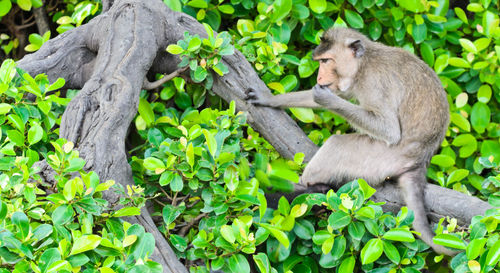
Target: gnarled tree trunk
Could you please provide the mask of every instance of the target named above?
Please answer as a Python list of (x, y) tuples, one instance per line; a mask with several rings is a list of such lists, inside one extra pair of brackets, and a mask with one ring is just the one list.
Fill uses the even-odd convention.
[[(182, 38), (184, 32), (206, 36), (201, 24), (188, 15), (172, 11), (160, 0), (116, 0), (103, 2), (104, 12), (86, 24), (60, 35), (44, 44), (40, 50), (18, 61), (18, 66), (31, 74), (46, 73), (52, 81), (61, 76), (66, 79), (66, 88), (82, 89), (80, 93), (70, 102), (62, 118), (60, 136), (74, 142), (81, 155), (87, 162), (85, 169), (96, 171), (103, 180), (112, 179), (123, 185), (133, 185), (131, 169), (128, 163), (124, 144), (128, 128), (136, 114), (141, 89), (147, 73), (170, 73), (176, 70), (179, 59), (165, 52), (166, 47)], [(247, 87), (269, 91), (242, 54), (236, 50), (235, 55), (224, 57), (224, 62), (230, 67), (227, 76), (215, 78), (213, 91), (227, 101), (234, 100), (239, 110), (248, 112), (250, 125), (260, 132), (284, 157), (291, 158), (296, 152), (303, 152), (309, 160), (318, 149), (287, 114), (280, 110), (249, 105), (244, 99)], [(448, 215), (458, 218), (461, 223), (468, 223), (474, 215), (483, 213), (490, 207), (487, 203), (460, 193), (430, 185), (426, 191), (426, 203), (434, 216), (438, 217)], [(155, 226), (148, 211), (143, 209), (141, 216), (126, 219), (144, 226), (147, 232), (153, 233), (156, 241), (156, 249), (152, 259), (162, 264), (165, 272), (187, 272), (186, 268), (180, 263), (165, 239)], [(394, 185), (388, 185), (376, 192), (375, 200), (388, 201), (388, 209), (398, 209), (403, 203)], [(109, 201), (114, 202), (118, 197), (110, 194), (104, 197)], [(469, 210), (464, 210), (460, 204), (469, 204)]]

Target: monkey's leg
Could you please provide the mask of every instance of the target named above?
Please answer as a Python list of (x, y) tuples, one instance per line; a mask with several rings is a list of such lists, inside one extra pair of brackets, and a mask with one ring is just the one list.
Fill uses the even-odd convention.
[(457, 252), (447, 248), (433, 243), (434, 232), (432, 230), (428, 221), (423, 199), (424, 200), (423, 190), (426, 184), (426, 177), (425, 175), (426, 171), (424, 167), (422, 167), (402, 174), (398, 179), (398, 183), (400, 187), (406, 204), (414, 213), (413, 228), (421, 234), (420, 238), (427, 244), (433, 248), (438, 253), (453, 256), (457, 254)]
[(411, 167), (415, 163), (402, 155), (397, 146), (391, 146), (384, 142), (373, 139), (366, 135), (354, 134), (347, 134), (345, 135), (332, 135), (323, 145), (313, 157), (306, 167), (300, 181), (302, 185), (325, 184), (332, 184), (336, 187), (340, 187), (344, 183), (359, 178), (364, 178), (371, 186), (376, 186), (382, 183), (386, 178), (400, 174), (403, 169)]

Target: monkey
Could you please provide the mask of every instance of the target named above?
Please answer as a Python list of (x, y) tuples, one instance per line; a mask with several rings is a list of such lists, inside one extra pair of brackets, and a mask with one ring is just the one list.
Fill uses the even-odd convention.
[(354, 133), (330, 136), (311, 159), (299, 180), (299, 184), (306, 186), (325, 183), (337, 188), (349, 181), (361, 178), (375, 188), (388, 180), (396, 181), (407, 205), (414, 213), (413, 228), (420, 233), (420, 238), (438, 253), (452, 256), (457, 253), (452, 250), (433, 243), (434, 234), (428, 221), (424, 203), (424, 188), (427, 182), (426, 171), (431, 158), (443, 141), (449, 124), (449, 105), (446, 94), (437, 75), (428, 65), (414, 55), (400, 48), (387, 46), (370, 40), (364, 35), (352, 29), (340, 27), (334, 27), (324, 32), (320, 43), (313, 52), (313, 59), (319, 62), (317, 84), (310, 90), (293, 92), (274, 96), (268, 93), (260, 92), (250, 88), (246, 92), (246, 100), (253, 105), (280, 108), (297, 107), (326, 109), (343, 117), (356, 132)]

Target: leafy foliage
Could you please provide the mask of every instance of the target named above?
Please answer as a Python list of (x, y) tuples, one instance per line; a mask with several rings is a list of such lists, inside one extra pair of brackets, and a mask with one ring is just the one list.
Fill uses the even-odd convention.
[[(64, 80), (60, 79), (50, 85), (46, 75), (39, 75), (34, 78), (17, 69), (21, 77), (17, 76), (13, 60), (6, 60), (0, 68), (1, 94), (1, 122), (2, 139), (0, 165), (0, 272), (125, 272), (163, 272), (160, 264), (147, 260), (154, 250), (154, 239), (152, 235), (145, 232), (143, 227), (121, 221), (118, 217), (138, 215), (145, 201), (141, 188), (136, 187), (125, 190), (116, 187), (113, 180), (102, 182), (94, 172), (88, 173), (82, 170), (86, 163), (73, 148), (73, 143), (57, 138), (57, 129), (53, 130), (60, 121), (63, 106), (69, 100), (60, 98), (58, 93), (47, 94), (64, 86)], [(52, 184), (40, 176), (40, 165), (33, 164), (43, 158), (48, 163)], [(110, 204), (102, 198), (107, 191), (111, 191), (112, 187), (122, 193), (118, 203)], [(28, 92), (36, 96), (34, 102), (26, 100), (25, 96)]]
[[(49, 267), (74, 270), (81, 266), (85, 272), (124, 272), (156, 272), (155, 264), (148, 261), (145, 266), (138, 265), (146, 255), (137, 255), (134, 249), (152, 245), (151, 238), (137, 227), (120, 222), (115, 217), (135, 214), (147, 198), (153, 198), (161, 229), (180, 258), (190, 265), (192, 272), (206, 272), (210, 269), (221, 269), (227, 272), (249, 272), (251, 267), (266, 272), (416, 272), (424, 269), (439, 272), (450, 268), (455, 272), (499, 272), (500, 142), (500, 79), (499, 75), (500, 51), (499, 2), (487, 0), (458, 1), (370, 0), (236, 0), (226, 1), (204, 0), (163, 0), (171, 9), (189, 14), (206, 24), (207, 40), (186, 33), (183, 39), (166, 50), (181, 57), (181, 67), (189, 66), (192, 84), (179, 77), (148, 93), (142, 92), (134, 131), (129, 139), (132, 144), (130, 163), (134, 171), (134, 179), (142, 188), (127, 189), (123, 201), (126, 207), (116, 211), (113, 204), (104, 204), (101, 191), (85, 192), (93, 188), (68, 174), (77, 171), (95, 183), (96, 176), (79, 170), (84, 164), (66, 142), (57, 139), (57, 129), (66, 101), (53, 92), (65, 84), (62, 79), (51, 85), (43, 75), (32, 77), (19, 71), (20, 77), (15, 77), (14, 62), (6, 61), (0, 70), (0, 118), (1, 130), (0, 166), (2, 189), (0, 213), (0, 225), (16, 243), (8, 245), (1, 239), (0, 266), (10, 271), (47, 272)], [(384, 44), (401, 47), (421, 57), (440, 77), (450, 102), (451, 123), (440, 152), (432, 158), (428, 176), (434, 183), (485, 199), (496, 208), (474, 218), (469, 228), (458, 227), (455, 219), (442, 219), (436, 230), (435, 243), (463, 251), (454, 258), (438, 256), (414, 236), (410, 228), (414, 215), (404, 207), (397, 215), (382, 212), (381, 205), (368, 200), (374, 191), (361, 180), (354, 181), (335, 192), (299, 196), (290, 203), (282, 197), (276, 209), (268, 208), (264, 194), (269, 191), (291, 189), (289, 181), (296, 181), (303, 167), (301, 153), (292, 161), (283, 160), (271, 146), (245, 123), (245, 116), (210, 92), (214, 72), (222, 76), (227, 70), (220, 57), (233, 53), (233, 47), (241, 51), (273, 93), (284, 93), (307, 88), (315, 84), (315, 75), (318, 65), (311, 57), (311, 50), (318, 44), (323, 31), (332, 26), (351, 27)], [(291, 114), (316, 144), (322, 144), (330, 135), (349, 132), (349, 125), (339, 116), (327, 111), (304, 109), (290, 109)], [(99, 13), (99, 1), (64, 0), (49, 13), (59, 33), (78, 26)], [(55, 185), (45, 185), (38, 180), (32, 164), (45, 157), (57, 175)], [(0, 35), (3, 50), (7, 55), (18, 49), (19, 41), (9, 33)], [(53, 226), (53, 232), (41, 240), (48, 243), (37, 242), (34, 230), (45, 225)], [(85, 197), (96, 201), (98, 213), (77, 209)], [(35, 51), (47, 37), (32, 35), (29, 47)], [(0, 17), (12, 9), (11, 0), (0, 0)], [(14, 4), (27, 11), (31, 9), (26, 1), (16, 0)], [(34, 95), (35, 104), (22, 99), (25, 91)], [(63, 234), (55, 226), (62, 226), (69, 232)], [(112, 182), (93, 185), (107, 188)], [(73, 262), (82, 255), (89, 258)], [(16, 265), (8, 262), (20, 257)], [(88, 220), (95, 225), (88, 229)], [(86, 190), (79, 191), (82, 182)]]
[(208, 37), (207, 39), (200, 39), (197, 35), (192, 36), (187, 33), (184, 34), (184, 39), (179, 41), (175, 44), (169, 45), (167, 48), (167, 52), (181, 56), (181, 62), (179, 63), (179, 67), (184, 67), (189, 66), (191, 79), (196, 83), (204, 82), (204, 88), (211, 89), (213, 82), (213, 76), (209, 73), (210, 69), (214, 71), (220, 76), (222, 76), (228, 72), (228, 68), (222, 61), (222, 56), (234, 54), (234, 49), (231, 44), (231, 38), (228, 32), (222, 32), (215, 36), (214, 32), (208, 24), (204, 24)]

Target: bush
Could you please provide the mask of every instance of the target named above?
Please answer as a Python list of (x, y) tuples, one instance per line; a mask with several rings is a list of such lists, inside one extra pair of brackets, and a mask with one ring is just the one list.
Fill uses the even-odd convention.
[[(336, 272), (417, 272), (423, 269), (439, 272), (450, 268), (456, 272), (497, 272), (500, 255), (499, 208), (475, 217), (468, 228), (457, 227), (455, 219), (441, 219), (434, 242), (463, 251), (452, 259), (436, 255), (411, 232), (412, 212), (404, 208), (396, 215), (382, 212), (381, 205), (368, 200), (374, 191), (361, 180), (354, 181), (335, 192), (299, 196), (290, 203), (282, 197), (276, 210), (268, 208), (264, 192), (290, 189), (289, 181), (297, 181), (303, 166), (300, 153), (291, 161), (283, 160), (271, 146), (246, 124), (244, 115), (211, 93), (211, 78), (208, 67), (223, 75), (225, 70), (217, 54), (200, 53), (199, 38), (187, 35), (185, 41), (169, 49), (188, 57), (192, 79), (204, 85), (189, 83), (181, 78), (175, 78), (160, 89), (142, 93), (137, 117), (129, 141), (132, 145), (130, 162), (136, 183), (143, 188), (127, 189), (122, 201), (126, 208), (113, 212), (116, 204), (106, 204), (100, 192), (89, 190), (111, 186), (112, 182), (98, 183), (95, 174), (80, 171), (84, 163), (64, 140), (57, 140), (57, 126), (67, 100), (49, 93), (65, 84), (61, 79), (51, 85), (43, 74), (33, 78), (23, 73), (16, 78), (13, 61), (6, 61), (0, 70), (0, 121), (2, 132), (0, 167), (2, 188), (0, 216), (0, 254), (3, 270), (47, 272), (49, 267), (104, 272), (140, 272), (160, 270), (155, 263), (146, 260), (151, 250), (140, 252), (139, 248), (152, 245), (151, 237), (138, 227), (121, 222), (115, 217), (135, 214), (147, 198), (154, 200), (160, 228), (169, 240), (179, 258), (185, 260), (192, 272), (207, 272), (211, 269), (221, 269), (227, 272), (249, 272), (251, 267), (263, 272)], [(170, 8), (190, 14), (213, 29), (228, 32), (211, 39), (221, 38), (225, 48), (229, 39), (245, 56), (273, 92), (282, 93), (308, 88), (315, 84), (315, 75), (318, 64), (312, 60), (310, 51), (317, 45), (324, 30), (333, 26), (349, 26), (384, 44), (401, 47), (421, 57), (440, 77), (450, 102), (451, 123), (440, 152), (432, 158), (427, 177), (434, 183), (488, 200), (491, 205), (500, 207), (500, 137), (499, 114), (500, 91), (499, 62), (500, 51), (499, 2), (487, 0), (464, 2), (443, 0), (431, 1), (397, 0), (312, 0), (278, 1), (232, 0), (227, 2), (203, 0), (163, 0)], [(350, 132), (349, 125), (339, 116), (327, 111), (304, 109), (290, 109), (290, 113), (316, 144), (322, 144), (331, 134)], [(50, 14), (61, 32), (81, 24), (99, 12), (99, 1), (56, 1), (61, 9)], [(53, 186), (40, 180), (33, 164), (44, 157), (57, 174)], [(13, 54), (17, 40), (2, 36), (4, 53)], [(36, 50), (48, 37), (30, 36), (29, 50)], [(52, 233), (41, 239), (35, 236), (38, 228), (52, 226)], [(54, 264), (41, 263), (41, 257), (61, 257), (61, 262)], [(82, 240), (95, 247), (71, 252)], [(35, 104), (23, 99), (24, 92), (34, 94)], [(90, 212), (84, 205), (87, 199), (94, 200)], [(24, 11), (32, 8), (22, 6), (26, 1), (16, 2)], [(76, 171), (80, 173), (80, 179), (70, 175)]]

